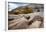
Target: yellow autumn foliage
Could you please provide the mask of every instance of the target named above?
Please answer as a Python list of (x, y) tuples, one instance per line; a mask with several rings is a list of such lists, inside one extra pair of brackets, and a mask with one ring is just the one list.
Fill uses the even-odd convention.
[[(31, 7), (19, 7), (15, 9), (14, 10), (14, 12), (12, 13), (17, 14), (25, 14), (32, 13), (33, 12)], [(12, 11), (13, 11), (13, 10), (12, 10)]]

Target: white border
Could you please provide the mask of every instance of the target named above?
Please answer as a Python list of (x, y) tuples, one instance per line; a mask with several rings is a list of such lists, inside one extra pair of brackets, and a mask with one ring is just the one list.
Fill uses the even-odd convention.
[[(32, 30), (30, 31), (40, 30), (38, 31), (37, 32), (41, 31), (41, 29), (45, 29), (44, 28), (40, 28), (32, 29), (27, 29), (15, 30), (8, 30), (8, 23), (7, 19), (8, 21), (8, 17), (7, 12), (6, 14), (7, 17), (6, 18), (7, 23), (6, 21), (6, 31), (10, 32), (15, 31), (13, 32), (18, 31), (24, 31), (29, 30), (27, 31)], [(8, 2), (15, 2), (13, 1), (7, 1), (6, 4), (7, 6), (8, 4)], [(39, 3), (37, 2), (37, 4), (45, 4), (43, 3)], [(26, 3), (33, 3), (31, 2), (23, 2)], [(8, 6), (7, 7), (7, 11), (5, 11), (8, 12)], [(36, 2), (32, 2), (35, 3), (36, 3)]]
[[(27, 30), (6, 30), (6, 32), (46, 32), (46, 0), (6, 0), (10, 2), (26, 2), (26, 3), (41, 3), (44, 4), (44, 26), (45, 28), (44, 29), (27, 29)], [(7, 17), (8, 16), (6, 11), (6, 19), (5, 19), (5, 1), (4, 0), (0, 0), (0, 4), (1, 6), (0, 6), (1, 8), (0, 8), (0, 14), (1, 14), (1, 17), (0, 17), (1, 19), (0, 19), (1, 22), (0, 23), (1, 23), (1, 27), (0, 26), (2, 32), (4, 32), (5, 29), (4, 28), (5, 28), (5, 20), (7, 21), (8, 20), (7, 18), (9, 18)], [(8, 26), (6, 25), (6, 29), (7, 29)], [(4, 22), (3, 24), (2, 22)], [(7, 10), (7, 9), (6, 10)], [(6, 24), (7, 24), (7, 23)], [(2, 29), (3, 28), (3, 29)]]
[(5, 1), (5, 17), (6, 15), (5, 22), (5, 29), (7, 32), (8, 28), (8, 3), (9, 2)]

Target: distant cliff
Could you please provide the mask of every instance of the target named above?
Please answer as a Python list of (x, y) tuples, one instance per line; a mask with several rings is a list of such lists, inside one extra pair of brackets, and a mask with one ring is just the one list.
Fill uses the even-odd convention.
[(33, 12), (31, 7), (25, 6), (20, 6), (22, 7), (17, 7), (17, 8), (12, 10), (11, 12), (9, 10), (9, 14), (10, 13), (13, 14), (11, 13), (15, 14), (25, 14), (32, 13)]
[(31, 4), (33, 5), (30, 4), (25, 6), (20, 6), (16, 8), (11, 10), (11, 11), (8, 12), (11, 14), (26, 14), (34, 12), (43, 12), (44, 10), (44, 6), (39, 4), (40, 5), (36, 4)]

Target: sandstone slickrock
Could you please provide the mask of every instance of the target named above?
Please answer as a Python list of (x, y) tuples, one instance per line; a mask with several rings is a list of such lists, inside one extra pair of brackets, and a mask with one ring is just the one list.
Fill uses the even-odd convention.
[[(45, 19), (43, 18), (45, 16), (43, 15), (43, 5), (38, 5), (38, 4), (37, 5), (35, 4), (35, 5), (30, 4), (30, 5), (27, 5), (27, 6), (21, 6), (16, 8), (16, 9), (14, 9), (11, 11), (8, 12), (8, 20), (10, 20), (8, 21), (8, 29), (10, 30), (10, 29), (13, 30), (13, 29), (30, 29), (30, 28), (43, 28), (43, 19)], [(42, 8), (41, 7), (42, 7)], [(41, 10), (40, 10), (41, 9)]]
[[(43, 27), (43, 25), (41, 25), (41, 22), (43, 24), (43, 22), (41, 20), (43, 20), (42, 12), (31, 13), (31, 14), (20, 14), (20, 15), (12, 15), (12, 18), (13, 16), (17, 16), (18, 17), (18, 19), (17, 19), (14, 17), (14, 20), (8, 22), (10, 24), (8, 25), (9, 29), (27, 29), (28, 28), (29, 29), (29, 28), (38, 28), (42, 26)], [(30, 16), (30, 18), (28, 20), (26, 19), (27, 16)], [(21, 15), (24, 15), (21, 17)], [(20, 18), (19, 18), (20, 17)]]

